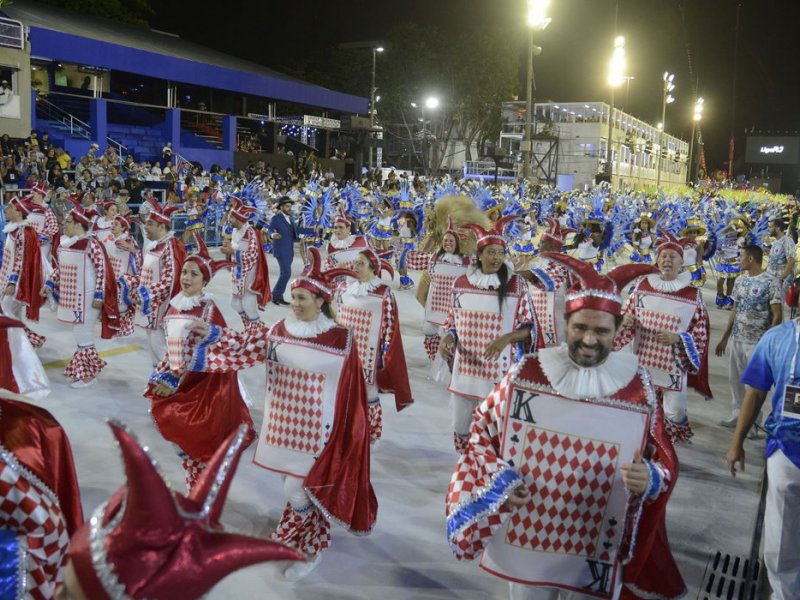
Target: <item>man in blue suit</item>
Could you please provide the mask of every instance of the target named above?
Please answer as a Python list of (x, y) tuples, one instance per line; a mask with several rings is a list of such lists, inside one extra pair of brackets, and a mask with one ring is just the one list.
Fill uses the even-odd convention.
[(270, 230), (272, 241), (273, 254), (279, 263), (280, 274), (272, 291), (272, 302), (277, 305), (290, 305), (284, 299), (285, 290), (291, 276), (291, 270), (294, 253), (294, 243), (297, 239), (297, 227), (294, 222), (291, 215), (293, 200), (287, 196), (283, 196), (278, 201), (278, 211), (273, 217), (270, 223)]

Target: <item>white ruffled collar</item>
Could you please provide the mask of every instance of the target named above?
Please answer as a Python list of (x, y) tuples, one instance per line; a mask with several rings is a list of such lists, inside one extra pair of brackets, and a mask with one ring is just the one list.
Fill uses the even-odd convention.
[(210, 300), (214, 297), (209, 293), (204, 290), (201, 294), (193, 296), (187, 296), (181, 291), (170, 300), (170, 306), (182, 312), (189, 311), (194, 309), (202, 304), (206, 301)]
[(365, 296), (373, 291), (383, 284), (382, 280), (377, 276), (368, 282), (362, 282), (357, 279), (350, 279), (345, 288), (346, 293), (355, 296)]
[(59, 245), (62, 247), (68, 248), (72, 246), (79, 241), (88, 237), (92, 234), (87, 233), (80, 236), (75, 237), (63, 236), (60, 239)]
[[(480, 264), (476, 264), (468, 267), (467, 272), (467, 278), (471, 285), (480, 289), (498, 289), (500, 285), (500, 280), (497, 273), (487, 274), (482, 272)], [(505, 262), (509, 274), (513, 273), (514, 269), (512, 264)]]
[(3, 228), (3, 233), (7, 234), (12, 232), (18, 229), (22, 224), (21, 222), (8, 222)]
[(353, 245), (356, 235), (352, 234), (345, 239), (331, 238), (330, 243), (333, 248), (339, 250), (346, 249)]
[(322, 334), (337, 326), (336, 322), (322, 314), (320, 314), (316, 320), (308, 322), (298, 320), (294, 314), (291, 314), (284, 319), (284, 323), (287, 330), (292, 336), (299, 338), (312, 338)]
[(652, 273), (646, 276), (648, 283), (656, 290), (664, 292), (675, 292), (683, 289), (691, 285), (691, 272), (685, 271), (677, 275), (676, 279), (669, 281), (664, 281), (658, 273)]
[(603, 363), (595, 367), (582, 367), (574, 363), (570, 357), (567, 345), (563, 343), (561, 346), (542, 349), (537, 353), (542, 369), (550, 384), (560, 395), (573, 399), (608, 397), (629, 384), (637, 372), (639, 364), (638, 357), (630, 352), (611, 352)]
[(439, 261), (441, 262), (460, 265), (463, 264), (463, 259), (461, 255), (450, 253), (444, 253), (439, 256)]

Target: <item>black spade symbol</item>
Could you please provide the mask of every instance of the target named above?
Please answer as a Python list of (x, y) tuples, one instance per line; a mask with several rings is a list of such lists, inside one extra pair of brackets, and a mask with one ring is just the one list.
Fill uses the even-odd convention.
[(613, 544), (610, 542), (603, 542), (603, 546), (607, 549), (611, 548)]
[(514, 465), (514, 461), (509, 459), (508, 464), (513, 467)]
[(514, 434), (511, 439), (512, 442), (517, 443), (519, 442), (519, 439), (517, 435), (515, 434)]
[(616, 518), (612, 517), (609, 521), (609, 523), (612, 527), (616, 525), (617, 523), (617, 522)]

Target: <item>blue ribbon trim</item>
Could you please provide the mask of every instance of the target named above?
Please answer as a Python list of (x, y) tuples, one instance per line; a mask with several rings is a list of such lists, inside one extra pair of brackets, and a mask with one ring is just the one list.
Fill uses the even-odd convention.
[(55, 283), (51, 280), (46, 280), (45, 284), (50, 290), (53, 298), (56, 303), (58, 303), (60, 297), (57, 291), (56, 292), (56, 287)]
[(176, 376), (169, 372), (159, 373), (155, 371), (151, 374), (150, 381), (151, 383), (158, 384), (160, 383), (167, 386), (172, 390), (176, 390), (180, 382), (180, 378)]
[(551, 292), (555, 290), (555, 284), (552, 278), (542, 269), (532, 269), (531, 273), (545, 285), (546, 291)]
[(235, 278), (239, 280), (242, 276), (242, 261), (241, 250), (236, 250), (235, 255), (235, 262), (237, 263), (234, 269)]
[(649, 486), (645, 492), (645, 497), (648, 499), (654, 499), (659, 495), (661, 490), (662, 478), (658, 470), (652, 462), (648, 460), (643, 460), (648, 469), (650, 474), (650, 482)]
[(190, 366), (189, 371), (202, 372), (205, 365), (206, 357), (206, 349), (220, 338), (222, 334), (222, 329), (218, 326), (212, 324), (206, 337), (199, 342), (191, 365)]
[(701, 361), (692, 337), (689, 333), (685, 332), (679, 334), (685, 351), (695, 371), (699, 370), (701, 367)]
[(518, 474), (511, 468), (507, 468), (495, 477), (493, 482), (487, 491), (477, 496), (471, 501), (463, 504), (461, 508), (455, 512), (448, 518), (447, 525), (448, 540), (452, 541), (455, 535), (467, 527), (490, 514), (494, 514), (507, 499), (509, 490), (517, 487), (522, 480)]
[(141, 310), (143, 315), (148, 315), (152, 311), (150, 294), (146, 287), (140, 284), (137, 289), (137, 290), (142, 301), (142, 305)]
[(124, 278), (120, 277), (118, 280), (118, 283), (122, 292), (122, 296), (123, 302), (129, 306), (133, 304), (130, 298), (130, 291), (128, 286)]
[(24, 576), (24, 571), (20, 570), (20, 562), (21, 554), (18, 539), (16, 533), (8, 529), (2, 529), (0, 532), (0, 598), (6, 599), (7, 598), (14, 599), (20, 597), (20, 576)]
[(11, 273), (8, 277), (7, 282), (10, 284), (17, 284), (17, 283), (19, 279), (19, 274), (15, 273)]
[(100, 291), (96, 290), (93, 295), (93, 299), (96, 300), (102, 301), (104, 297), (104, 295), (103, 291)]

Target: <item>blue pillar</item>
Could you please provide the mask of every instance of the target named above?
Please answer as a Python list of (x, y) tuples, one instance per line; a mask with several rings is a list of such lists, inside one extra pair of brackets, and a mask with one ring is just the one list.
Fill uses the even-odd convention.
[(223, 150), (231, 152), (236, 151), (237, 147), (237, 117), (229, 115), (224, 117), (223, 118)]
[(177, 151), (177, 149), (181, 144), (181, 110), (176, 108), (170, 108), (165, 111), (165, 120), (163, 125), (165, 141), (172, 142), (173, 150)]
[(92, 141), (100, 145), (101, 148), (105, 148), (107, 141), (106, 139), (108, 135), (107, 102), (105, 99), (93, 99), (90, 103), (90, 124), (92, 131)]

